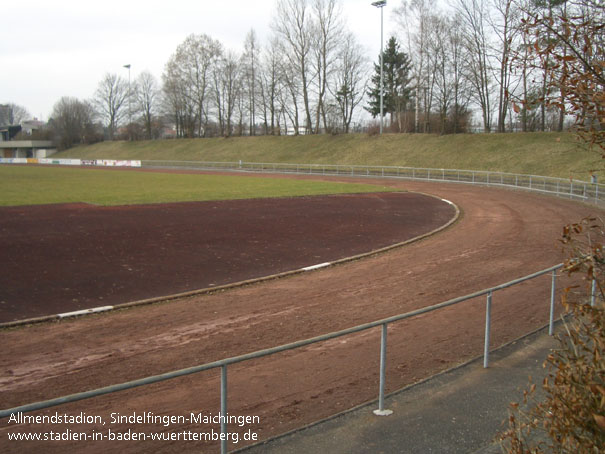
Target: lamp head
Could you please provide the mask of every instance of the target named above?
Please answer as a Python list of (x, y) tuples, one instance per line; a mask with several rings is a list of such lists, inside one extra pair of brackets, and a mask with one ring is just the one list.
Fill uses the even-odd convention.
[(387, 1), (385, 0), (380, 0), (372, 3), (372, 5), (376, 7), (381, 8), (385, 6), (386, 6)]

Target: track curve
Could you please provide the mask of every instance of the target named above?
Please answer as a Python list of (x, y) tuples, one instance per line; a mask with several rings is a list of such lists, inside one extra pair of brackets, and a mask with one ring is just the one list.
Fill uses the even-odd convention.
[[(3, 344), (11, 347), (0, 352), (0, 404), (2, 408), (90, 389), (207, 362), (305, 338), (408, 311), (497, 284), (544, 268), (564, 260), (557, 242), (562, 225), (597, 212), (596, 208), (540, 195), (464, 185), (380, 180), (380, 184), (432, 194), (453, 201), (464, 213), (456, 225), (432, 237), (388, 253), (310, 273), (210, 295), (187, 298), (174, 302), (84, 319), (0, 332)], [(379, 334), (378, 330), (235, 366), (229, 371), (229, 413), (261, 416), (261, 424), (253, 428), (263, 439), (377, 397)], [(465, 303), (427, 316), (408, 320), (389, 328), (389, 364), (387, 372), (387, 390), (393, 390), (480, 354), (482, 347), (483, 301)], [(213, 371), (62, 407), (60, 412), (98, 414), (107, 418), (110, 412), (152, 411), (156, 414), (181, 415), (192, 411), (219, 412), (219, 376)], [(494, 300), (492, 333), (494, 347), (545, 323), (549, 288), (546, 280), (543, 289), (525, 284), (497, 295)], [(217, 446), (176, 442), (121, 443), (122, 452), (181, 452), (186, 449), (214, 452)], [(76, 443), (43, 445), (46, 452), (63, 452), (67, 444), (75, 452), (104, 452), (107, 442), (90, 442), (84, 448)], [(195, 426), (186, 424), (179, 429), (200, 430)], [(128, 425), (115, 425), (114, 430), (128, 430)], [(24, 453), (34, 445), (21, 444)], [(3, 434), (0, 446), (7, 441)]]

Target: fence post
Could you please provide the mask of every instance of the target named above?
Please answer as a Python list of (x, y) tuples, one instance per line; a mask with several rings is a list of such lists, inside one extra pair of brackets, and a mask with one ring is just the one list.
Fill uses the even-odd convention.
[(554, 332), (554, 321), (555, 301), (555, 297), (556, 275), (556, 270), (552, 271), (551, 294), (550, 310), (549, 331), (549, 335), (552, 336)]
[(486, 309), (486, 321), (485, 334), (484, 357), (484, 368), (489, 368), (489, 355), (490, 339), (491, 317), (492, 292), (490, 291), (487, 296)]
[(223, 417), (221, 421), (221, 432), (222, 436), (221, 443), (221, 454), (227, 454), (228, 450), (227, 431), (226, 414), (227, 416), (227, 365), (223, 365), (221, 368), (221, 414)]
[(595, 305), (596, 293), (596, 280), (593, 276), (591, 290), (591, 307), (594, 307)]
[(386, 354), (387, 332), (387, 325), (386, 323), (382, 325), (381, 347), (380, 356), (380, 373), (379, 396), (379, 408), (373, 411), (374, 414), (380, 416), (387, 416), (393, 413), (392, 410), (388, 410), (384, 409), (384, 391), (385, 387), (386, 365)]

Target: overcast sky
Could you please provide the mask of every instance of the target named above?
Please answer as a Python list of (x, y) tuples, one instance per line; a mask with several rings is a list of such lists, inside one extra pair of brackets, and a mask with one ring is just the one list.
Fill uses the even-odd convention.
[[(207, 34), (218, 40), (228, 49), (241, 51), (246, 34), (253, 28), (264, 46), (270, 33), (270, 25), (276, 0), (173, 0), (169, 1), (145, 0), (105, 0), (101, 2), (90, 2), (79, 0), (30, 0), (26, 2), (3, 2), (0, 26), (0, 103), (12, 102), (23, 106), (35, 117), (47, 121), (54, 104), (61, 96), (72, 96), (84, 99), (91, 98), (104, 73), (116, 73), (128, 78), (128, 70), (122, 66), (131, 63), (131, 76), (133, 80), (142, 70), (149, 70), (160, 80), (164, 66), (179, 44), (190, 34)], [(341, 0), (343, 17), (373, 62), (380, 50), (380, 11), (371, 5), (373, 0)], [(390, 10), (399, 5), (399, 0), (391, 0), (384, 11), (385, 42), (395, 26), (390, 19)]]

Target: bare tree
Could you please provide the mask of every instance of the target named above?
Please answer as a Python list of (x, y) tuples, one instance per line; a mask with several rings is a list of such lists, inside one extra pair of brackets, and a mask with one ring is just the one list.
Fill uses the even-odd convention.
[(465, 63), (468, 58), (468, 53), (464, 41), (463, 35), (458, 25), (460, 21), (459, 15), (455, 15), (448, 21), (447, 32), (447, 44), (449, 51), (449, 68), (448, 72), (450, 77), (452, 104), (451, 113), (452, 133), (466, 132), (466, 124), (464, 124), (468, 115), (468, 107), (470, 96), (470, 91), (469, 82), (465, 72)]
[[(281, 68), (280, 74), (280, 78), (283, 82), (284, 88), (278, 92), (281, 113), (283, 118), (288, 118), (293, 125), (294, 134), (298, 135), (300, 130), (299, 107), (299, 100), (301, 96), (301, 87), (304, 86), (300, 83), (299, 74), (295, 67), (292, 66), (289, 61), (284, 61)], [(310, 121), (310, 116), (306, 118)], [(308, 130), (308, 126), (304, 129)]]
[(506, 122), (506, 117), (509, 110), (509, 94), (512, 90), (512, 75), (510, 70), (514, 47), (514, 41), (517, 37), (519, 29), (517, 25), (520, 19), (518, 9), (513, 0), (493, 0), (493, 13), (489, 15), (489, 22), (497, 39), (497, 45), (495, 49), (498, 66), (496, 73), (499, 91), (498, 98), (498, 117), (497, 132), (505, 132)]
[(115, 74), (107, 73), (100, 82), (94, 96), (94, 103), (99, 113), (103, 119), (108, 130), (109, 139), (113, 140), (119, 126), (122, 120), (128, 113), (124, 108), (128, 100), (128, 82)]
[[(529, 18), (525, 23), (533, 38), (532, 48), (545, 71), (547, 83), (546, 88), (543, 92), (545, 101), (549, 106), (570, 113), (575, 117), (577, 130), (581, 139), (589, 149), (597, 149), (605, 157), (605, 67), (603, 63), (605, 59), (605, 7), (601, 0), (578, 0), (568, 2), (563, 9), (555, 13), (554, 8), (558, 2), (548, 2), (548, 10), (527, 11)], [(546, 41), (542, 38), (546, 35), (554, 38)]]
[(345, 133), (349, 132), (355, 109), (357, 108), (362, 101), (366, 88), (368, 69), (368, 64), (367, 60), (361, 51), (353, 34), (349, 33), (348, 35), (344, 36), (343, 43), (338, 56), (338, 65), (335, 70), (331, 89), (330, 90), (332, 95), (336, 100), (341, 120), (342, 127)]
[[(312, 132), (312, 121), (310, 103), (310, 87), (313, 81), (313, 76), (311, 66), (313, 38), (312, 40), (311, 16), (308, 5), (308, 0), (278, 0), (276, 12), (272, 26), (273, 30), (280, 38), (284, 47), (284, 53), (287, 57), (290, 66), (296, 73), (295, 77), (290, 77), (286, 80), (292, 84), (297, 78), (300, 82), (300, 87), (302, 94), (305, 117), (305, 127), (308, 132)], [(290, 86), (288, 90), (293, 94), (298, 91), (297, 87)], [(295, 131), (298, 133), (298, 126)]]
[(238, 56), (232, 52), (228, 52), (219, 62), (214, 68), (214, 76), (213, 74), (215, 99), (221, 135), (228, 137), (233, 133), (232, 123), (233, 115), (239, 98), (241, 93), (241, 82), (239, 60)]
[(135, 82), (135, 91), (136, 107), (141, 116), (145, 133), (147, 139), (153, 139), (153, 123), (156, 116), (157, 110), (159, 88), (155, 77), (148, 71), (143, 71), (137, 78)]
[(256, 117), (257, 93), (258, 79), (259, 55), (260, 51), (258, 42), (255, 31), (252, 28), (247, 35), (244, 47), (244, 54), (242, 58), (243, 62), (243, 80), (245, 83), (245, 88), (248, 106), (249, 130), (250, 136), (255, 135), (256, 127)]
[(437, 7), (435, 0), (402, 0), (400, 6), (394, 9), (393, 15), (396, 21), (405, 33), (405, 41), (407, 41), (408, 52), (413, 62), (413, 71), (414, 87), (416, 94), (415, 132), (420, 132), (420, 104), (422, 103), (424, 110), (424, 132), (428, 132), (428, 121), (435, 80), (434, 67), (436, 63), (434, 57), (431, 62), (430, 48), (431, 34), (435, 32), (433, 28), (435, 22), (434, 17)]
[(337, 0), (313, 0), (312, 9), (314, 13), (313, 39), (314, 61), (315, 61), (314, 70), (316, 77), (314, 78), (317, 90), (317, 103), (315, 115), (315, 132), (318, 133), (320, 129), (320, 119), (323, 120), (323, 125), (325, 129), (327, 125), (325, 106), (325, 99), (327, 92), (329, 80), (337, 60), (339, 49), (341, 45), (344, 29), (340, 14), (340, 5)]
[(59, 149), (66, 149), (81, 143), (89, 143), (97, 140), (97, 135), (93, 126), (94, 110), (90, 103), (71, 97), (63, 97), (54, 105), (49, 124), (55, 141)]
[(274, 135), (277, 133), (276, 127), (279, 122), (279, 110), (278, 93), (281, 89), (282, 82), (280, 78), (280, 68), (281, 64), (280, 49), (277, 39), (273, 38), (263, 54), (262, 63), (262, 70), (260, 73), (260, 93), (263, 116), (264, 133)]
[(206, 127), (209, 121), (208, 100), (213, 71), (222, 52), (222, 45), (207, 35), (196, 35), (192, 34), (187, 37), (184, 42), (179, 45), (167, 64), (163, 76), (164, 92), (175, 118), (179, 124), (183, 135), (189, 137), (204, 136)]
[(0, 125), (4, 126), (9, 125), (17, 125), (21, 124), (24, 120), (31, 119), (31, 115), (26, 108), (20, 105), (13, 103), (8, 103), (4, 105), (0, 105)]
[(457, 0), (458, 10), (462, 21), (460, 25), (464, 30), (465, 40), (468, 47), (468, 76), (473, 86), (474, 98), (481, 109), (484, 131), (490, 133), (492, 126), (492, 101), (491, 97), (492, 87), (492, 82), (490, 78), (491, 66), (489, 59), (489, 36), (487, 32), (487, 19), (489, 14), (485, 0)]

